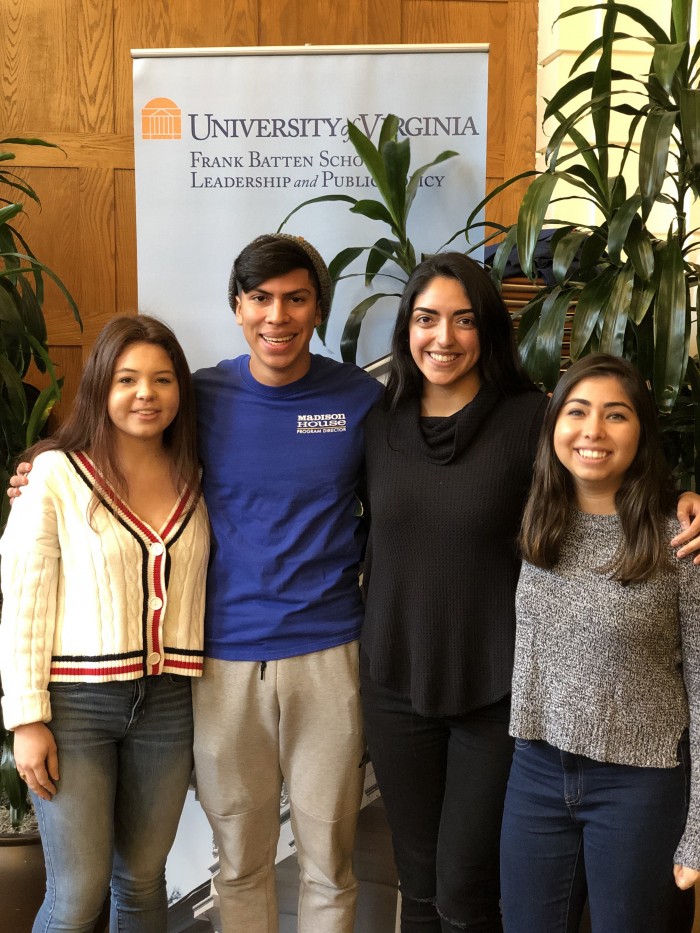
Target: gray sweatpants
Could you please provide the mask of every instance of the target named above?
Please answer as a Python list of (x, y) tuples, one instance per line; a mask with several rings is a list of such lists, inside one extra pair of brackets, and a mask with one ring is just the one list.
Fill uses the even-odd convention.
[(353, 933), (357, 886), (352, 869), (352, 853), (365, 771), (360, 765), (364, 751), (358, 676), (359, 650), (357, 642), (267, 663), (263, 674), (260, 662), (205, 660), (204, 676), (193, 684), (195, 720), (195, 763), (200, 800), (211, 824), (219, 851), (220, 875), (215, 879), (224, 933), (278, 933), (274, 863), (279, 831), (279, 800), (282, 778), (286, 780), (290, 798), (291, 820), (300, 863), (299, 933)]

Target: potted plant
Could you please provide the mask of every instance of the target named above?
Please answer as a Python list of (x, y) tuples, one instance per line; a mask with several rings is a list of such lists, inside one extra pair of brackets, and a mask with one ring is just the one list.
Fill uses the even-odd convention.
[[(683, 487), (700, 486), (700, 370), (697, 345), (691, 348), (691, 326), (697, 315), (696, 293), (700, 266), (693, 260), (694, 233), (688, 226), (688, 206), (700, 196), (700, 46), (689, 41), (694, 0), (671, 0), (668, 30), (635, 6), (608, 1), (570, 9), (559, 18), (587, 15), (596, 10), (604, 14), (602, 33), (583, 50), (572, 66), (570, 78), (546, 104), (545, 121), (554, 127), (546, 151), (546, 169), (530, 182), (515, 224), (509, 228), (492, 225), (490, 235), (505, 235), (494, 258), (494, 275), (498, 281), (514, 246), (523, 272), (533, 279), (533, 255), (545, 224), (557, 230), (551, 241), (554, 283), (540, 289), (519, 315), (519, 346), (524, 363), (533, 378), (549, 390), (556, 384), (562, 362), (599, 349), (629, 358), (639, 367), (653, 389), (670, 460)], [(629, 28), (650, 47), (646, 74), (632, 75), (613, 68), (615, 45), (630, 38)], [(594, 208), (595, 220), (588, 224), (567, 217), (566, 206), (581, 200)], [(626, 123), (626, 140), (618, 145), (611, 134), (611, 111)], [(515, 178), (492, 193), (468, 216), (465, 233), (474, 236), (474, 217)], [(565, 326), (571, 323), (569, 354), (563, 353)], [(635, 167), (633, 187), (623, 177), (626, 166)], [(581, 128), (583, 120), (593, 130), (587, 135)]]
[[(59, 397), (62, 380), (57, 377), (49, 356), (46, 326), (42, 309), (45, 277), (51, 278), (61, 290), (78, 325), (82, 327), (76, 304), (58, 276), (36, 258), (24, 237), (12, 223), (25, 209), (20, 197), (29, 198), (39, 204), (38, 195), (25, 180), (5, 166), (16, 157), (6, 146), (27, 145), (52, 145), (37, 139), (7, 138), (0, 140), (0, 487), (3, 491), (0, 506), (0, 535), (6, 522), (10, 503), (4, 493), (19, 454), (37, 439), (53, 406)], [(32, 824), (27, 788), (16, 770), (12, 748), (12, 733), (6, 730), (0, 710), (0, 870), (2, 874), (3, 914), (12, 920), (11, 928), (18, 932), (31, 929), (31, 923), (43, 896), (43, 862), (34, 820)], [(40, 392), (24, 383), (31, 363), (48, 377), (48, 385)], [(32, 877), (38, 873), (40, 882), (38, 890), (25, 880), (27, 870)], [(33, 844), (33, 851), (18, 848), (18, 842)]]

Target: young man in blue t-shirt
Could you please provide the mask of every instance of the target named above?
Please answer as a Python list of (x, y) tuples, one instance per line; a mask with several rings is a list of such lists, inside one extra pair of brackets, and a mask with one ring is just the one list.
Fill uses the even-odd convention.
[(200, 798), (214, 830), (221, 866), (216, 881), (224, 933), (272, 933), (278, 929), (274, 866), (279, 828), (279, 799), (282, 777), (288, 785), (292, 825), (300, 861), (299, 933), (352, 933), (357, 889), (352, 869), (352, 850), (362, 791), (364, 746), (358, 690), (358, 641), (362, 612), (357, 570), (364, 541), (356, 489), (363, 466), (363, 421), (382, 392), (380, 385), (356, 367), (309, 353), (313, 330), (329, 313), (332, 287), (328, 270), (316, 250), (301, 238), (276, 235), (257, 238), (235, 259), (228, 296), (251, 353), (195, 373), (204, 490), (212, 525), (212, 557), (208, 579), (204, 676), (195, 686), (195, 757)]

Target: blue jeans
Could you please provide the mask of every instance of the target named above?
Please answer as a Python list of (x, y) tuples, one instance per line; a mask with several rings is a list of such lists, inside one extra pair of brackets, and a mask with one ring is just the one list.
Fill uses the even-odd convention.
[(671, 769), (629, 766), (598, 762), (584, 756), (563, 752), (545, 742), (517, 740), (505, 803), (501, 847), (502, 908), (506, 933), (571, 933), (577, 929), (588, 888), (592, 933), (665, 933), (674, 896), (673, 855), (686, 824), (689, 782), (689, 759), (687, 739), (679, 744), (679, 765)]
[(52, 721), (48, 724), (57, 742), (60, 779), (55, 797), (48, 802), (34, 796), (47, 868), (47, 893), (33, 926), (33, 933), (90, 933), (111, 885), (110, 933), (165, 933), (167, 908), (164, 865), (175, 835), (192, 769), (192, 714), (190, 677), (166, 674), (127, 682), (50, 684)]

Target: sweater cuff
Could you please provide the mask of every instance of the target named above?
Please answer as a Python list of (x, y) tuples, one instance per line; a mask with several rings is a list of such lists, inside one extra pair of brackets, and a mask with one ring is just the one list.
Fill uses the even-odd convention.
[(18, 726), (38, 722), (49, 722), (51, 719), (50, 694), (46, 691), (32, 691), (15, 698), (15, 697), (2, 696), (2, 707), (4, 724), (7, 729), (12, 730)]

